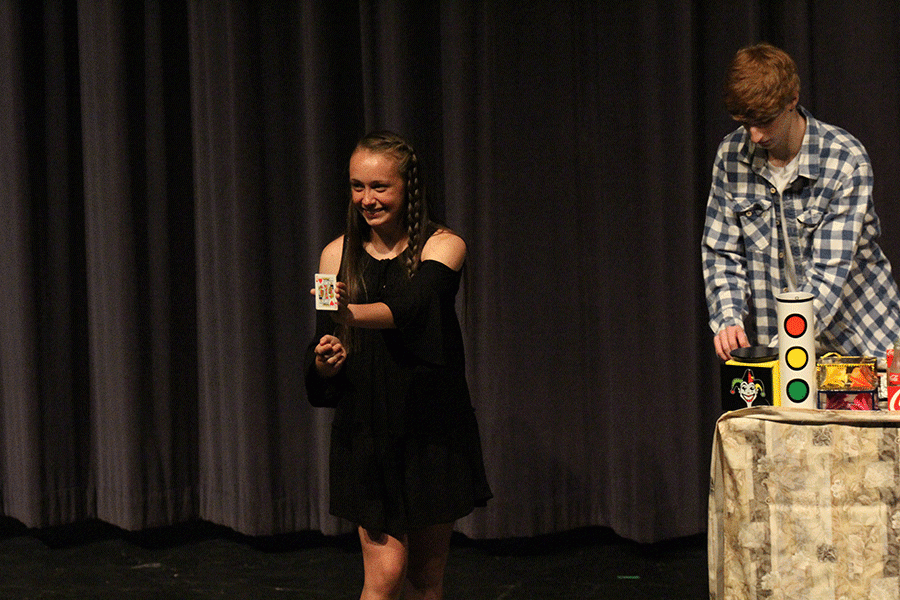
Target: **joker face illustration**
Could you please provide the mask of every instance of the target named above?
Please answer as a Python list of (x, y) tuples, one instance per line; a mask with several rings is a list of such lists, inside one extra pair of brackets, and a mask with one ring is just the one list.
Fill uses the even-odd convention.
[(762, 383), (755, 380), (751, 369), (746, 369), (743, 379), (737, 378), (733, 378), (731, 386), (731, 394), (737, 393), (745, 402), (749, 408), (758, 397), (765, 397), (765, 392)]

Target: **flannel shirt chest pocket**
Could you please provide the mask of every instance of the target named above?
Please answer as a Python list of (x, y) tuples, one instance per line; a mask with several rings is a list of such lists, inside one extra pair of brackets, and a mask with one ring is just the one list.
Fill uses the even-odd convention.
[(764, 253), (768, 252), (772, 237), (772, 228), (774, 223), (773, 214), (773, 204), (770, 198), (757, 195), (733, 195), (734, 202), (733, 207), (740, 224), (741, 231), (745, 247), (748, 252)]
[(816, 203), (802, 211), (797, 217), (798, 240), (800, 244), (800, 249), (801, 255), (808, 259), (812, 255), (813, 239), (823, 220), (825, 209), (820, 204)]

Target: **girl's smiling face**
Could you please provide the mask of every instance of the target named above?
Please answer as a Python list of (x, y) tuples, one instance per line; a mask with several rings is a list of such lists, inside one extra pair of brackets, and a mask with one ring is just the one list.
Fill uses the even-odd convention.
[(405, 207), (405, 183), (399, 172), (397, 159), (388, 154), (373, 152), (361, 147), (352, 154), (349, 164), (349, 177), (351, 189), (351, 199), (354, 206), (371, 228), (403, 228), (402, 217)]

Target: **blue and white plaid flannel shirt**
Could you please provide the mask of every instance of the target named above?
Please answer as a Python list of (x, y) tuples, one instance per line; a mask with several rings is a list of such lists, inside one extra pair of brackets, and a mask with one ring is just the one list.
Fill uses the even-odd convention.
[[(845, 130), (818, 121), (801, 108), (808, 123), (799, 156), (799, 176), (782, 194), (789, 239), (797, 276), (797, 290), (813, 293), (817, 350), (881, 357), (900, 334), (900, 297), (888, 260), (876, 242), (881, 230), (872, 199), (873, 176), (869, 158), (862, 144)], [(743, 127), (725, 137), (718, 150), (713, 170), (701, 251), (711, 329), (716, 333), (733, 324), (744, 327), (752, 344), (776, 346), (778, 329), (775, 294), (787, 290), (779, 194), (772, 184), (765, 150), (754, 145)]]

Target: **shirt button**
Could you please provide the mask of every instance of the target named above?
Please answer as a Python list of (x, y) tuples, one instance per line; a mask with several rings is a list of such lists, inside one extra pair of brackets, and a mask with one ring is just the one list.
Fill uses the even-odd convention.
[(777, 194), (777, 189), (775, 187), (771, 187), (770, 190), (771, 193), (773, 194)]
[(782, 251), (780, 252), (779, 253), (779, 258), (784, 258), (784, 254), (785, 255), (783, 251)]
[(753, 213), (752, 210), (748, 210), (745, 212), (745, 216), (750, 217), (751, 217)]

